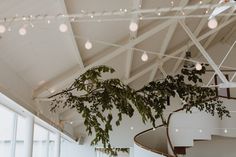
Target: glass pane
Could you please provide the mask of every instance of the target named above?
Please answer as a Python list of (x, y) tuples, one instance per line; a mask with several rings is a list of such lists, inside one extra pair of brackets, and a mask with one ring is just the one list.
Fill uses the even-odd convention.
[(24, 146), (25, 132), (26, 132), (25, 129), (25, 118), (21, 116), (18, 115), (17, 126), (16, 144), (16, 148), (15, 157), (21, 157), (25, 156), (24, 154), (24, 150), (25, 150)]
[(49, 157), (54, 157), (55, 146), (55, 142), (56, 136), (54, 133), (50, 132), (49, 133)]
[(33, 157), (46, 157), (47, 155), (47, 141), (48, 131), (44, 128), (40, 126), (35, 124), (34, 127), (34, 135), (33, 152)]
[(13, 130), (13, 123), (14, 113), (1, 105), (0, 106), (0, 152), (1, 156), (8, 157), (10, 157), (11, 153), (11, 142)]

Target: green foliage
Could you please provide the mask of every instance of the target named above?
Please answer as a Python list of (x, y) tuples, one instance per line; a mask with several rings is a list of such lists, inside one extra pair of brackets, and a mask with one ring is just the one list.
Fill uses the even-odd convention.
[[(114, 156), (118, 151), (113, 149), (110, 143), (109, 134), (113, 129), (112, 124), (115, 123), (118, 127), (122, 120), (123, 116), (127, 116), (132, 117), (135, 109), (138, 111), (141, 116), (144, 123), (151, 122), (155, 128), (156, 119), (162, 118), (163, 124), (167, 123), (163, 118), (163, 113), (166, 108), (167, 97), (179, 97), (182, 101), (182, 108), (188, 112), (191, 112), (192, 107), (214, 115), (216, 112), (221, 119), (224, 116), (230, 116), (228, 111), (225, 106), (223, 106), (221, 101), (219, 101), (214, 90), (210, 88), (202, 87), (199, 85), (202, 81), (201, 77), (205, 72), (205, 66), (204, 64), (202, 70), (198, 71), (194, 69), (190, 70), (184, 67), (182, 73), (174, 76), (167, 76), (165, 79), (151, 82), (142, 88), (136, 91), (123, 83), (118, 79), (103, 79), (102, 75), (105, 73), (114, 73), (115, 70), (109, 67), (103, 66), (94, 67), (78, 77), (70, 87), (63, 91), (50, 97), (54, 99), (51, 110), (54, 111), (61, 105), (77, 110), (81, 114), (84, 119), (84, 124), (89, 135), (95, 133), (96, 135), (91, 144), (95, 145), (101, 142), (108, 152)], [(117, 115), (115, 116), (112, 113), (113, 110), (117, 110)]]

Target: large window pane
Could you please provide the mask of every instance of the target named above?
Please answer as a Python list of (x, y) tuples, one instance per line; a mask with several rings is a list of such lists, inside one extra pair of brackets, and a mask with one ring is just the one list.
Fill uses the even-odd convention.
[(26, 126), (25, 128), (25, 118), (21, 116), (18, 115), (17, 126), (16, 144), (16, 146), (15, 157), (22, 157), (26, 156), (24, 154), (25, 147), (24, 149), (25, 145), (24, 146), (25, 133), (26, 131), (25, 130)]
[(49, 133), (49, 153), (48, 151), (49, 155), (48, 157), (54, 157), (55, 148), (55, 144), (56, 136), (54, 133), (50, 132)]
[(1, 156), (8, 157), (12, 156), (11, 155), (11, 142), (13, 130), (13, 125), (14, 113), (1, 105), (0, 106), (0, 152)]
[(34, 134), (33, 153), (33, 157), (47, 157), (47, 151), (48, 149), (47, 150), (48, 143), (47, 145), (48, 131), (46, 129), (36, 124), (34, 126)]

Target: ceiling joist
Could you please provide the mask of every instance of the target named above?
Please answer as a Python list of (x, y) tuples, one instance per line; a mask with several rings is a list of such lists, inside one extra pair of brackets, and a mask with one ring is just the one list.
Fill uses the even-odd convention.
[(34, 91), (33, 96), (36, 97), (47, 90), (57, 85), (57, 84), (61, 84), (62, 81), (67, 81), (67, 77), (69, 78), (74, 77), (74, 78), (77, 77), (83, 73), (87, 70), (93, 67), (104, 64), (111, 60), (113, 58), (119, 55), (128, 49), (130, 49), (139, 43), (143, 41), (164, 29), (170, 25), (173, 21), (174, 20), (170, 19), (160, 24), (148, 31), (144, 33), (135, 39), (133, 40), (121, 47), (112, 52), (93, 63), (87, 66), (79, 72), (76, 74), (73, 73), (72, 76), (65, 76), (63, 75), (59, 76), (64, 78), (56, 78), (53, 80), (47, 82), (35, 90)]
[[(234, 17), (230, 19), (226, 22), (222, 24), (221, 24), (216, 28), (205, 33), (196, 39), (199, 41), (199, 42), (205, 39), (216, 32), (228, 25), (235, 21), (236, 21), (236, 17)], [(173, 57), (178, 55), (183, 52), (189, 47), (193, 46), (194, 44), (191, 40), (188, 45), (185, 44), (179, 48), (175, 50), (171, 53), (170, 52), (170, 56), (174, 56)], [(169, 57), (165, 57), (164, 59), (163, 57), (163, 62), (165, 62), (173, 58)]]
[[(127, 55), (126, 63), (125, 78), (128, 79), (130, 77), (131, 67), (132, 69), (133, 53), (133, 49), (129, 49), (131, 50), (128, 50)], [(142, 4), (142, 0), (133, 0), (133, 9), (137, 10), (138, 8), (139, 10)], [(139, 18), (138, 14), (134, 14), (132, 17), (131, 23), (132, 22), (138, 23), (136, 24), (139, 25)], [(133, 32), (131, 30), (130, 32), (130, 41), (136, 38), (138, 33), (138, 30)]]
[(211, 66), (215, 71), (219, 77), (222, 81), (222, 82), (227, 83), (228, 83), (228, 81), (225, 76), (220, 70), (218, 67), (209, 55), (204, 48), (200, 43), (199, 41), (191, 31), (188, 27), (183, 21), (179, 21), (179, 22), (185, 31), (191, 39), (196, 46), (200, 51), (205, 58)]

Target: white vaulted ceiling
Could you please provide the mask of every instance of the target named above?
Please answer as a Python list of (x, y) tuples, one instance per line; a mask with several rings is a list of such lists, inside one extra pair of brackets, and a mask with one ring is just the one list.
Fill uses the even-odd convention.
[[(143, 9), (163, 8), (171, 6), (171, 0), (83, 0), (10, 0), (0, 0), (0, 18), (11, 17), (20, 17), (33, 15), (38, 20), (26, 21), (21, 21), (6, 23), (6, 27), (12, 30), (1, 34), (0, 45), (0, 70), (5, 70), (4, 75), (0, 76), (0, 86), (23, 99), (28, 96), (28, 99), (43, 97), (47, 97), (53, 93), (59, 91), (72, 82), (75, 78), (88, 69), (97, 65), (105, 64), (115, 68), (117, 72), (114, 76), (123, 80), (135, 88), (139, 88), (150, 81), (161, 78), (165, 73), (172, 74), (178, 71), (182, 61), (165, 56), (158, 57), (158, 54), (184, 57), (185, 52), (190, 48), (193, 53), (194, 57), (200, 57), (201, 53), (194, 45), (189, 37), (179, 23), (171, 18), (163, 19), (139, 20), (141, 15), (132, 15), (125, 19), (126, 15), (119, 17), (122, 20), (100, 21), (100, 19), (93, 21), (70, 21), (65, 18), (59, 18), (51, 19), (50, 24), (44, 19), (49, 15), (54, 15), (59, 17), (63, 14), (73, 15), (82, 13), (92, 15), (97, 12), (116, 11), (122, 10)], [(212, 30), (207, 27), (207, 17), (191, 18), (186, 18), (185, 22), (188, 27), (195, 36), (202, 39), (200, 42), (206, 50), (219, 42), (223, 42), (229, 45), (233, 43), (235, 39), (235, 21), (234, 16), (225, 15), (217, 18), (219, 25), (225, 25), (219, 31)], [(78, 120), (73, 125), (75, 128), (82, 123), (81, 118), (72, 111), (64, 110), (60, 114), (60, 118), (65, 121)], [(173, 0), (175, 6), (199, 5), (199, 1), (193, 0)], [(205, 8), (183, 12), (187, 15), (203, 15), (207, 12)], [(138, 23), (139, 27), (138, 32), (130, 32), (129, 27), (131, 20)], [(142, 52), (138, 51), (139, 49), (153, 52), (148, 54), (149, 59), (146, 63), (141, 60)], [(66, 23), (69, 28), (67, 32), (62, 33), (58, 30), (61, 23)], [(24, 36), (19, 35), (18, 31), (23, 25), (27, 25), (27, 34)], [(92, 42), (93, 48), (90, 50), (85, 49), (84, 44), (88, 39)], [(219, 0), (202, 0), (203, 4), (217, 4)], [(48, 110), (48, 102), (40, 102), (38, 106)], [(162, 15), (170, 15), (170, 17), (178, 13), (171, 13), (167, 12)], [(226, 13), (233, 13), (233, 10), (227, 10)], [(147, 16), (159, 16), (155, 13)], [(114, 20), (119, 18), (111, 16)], [(137, 50), (132, 50), (128, 48), (134, 48)], [(227, 62), (223, 65), (227, 66)]]

